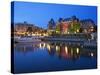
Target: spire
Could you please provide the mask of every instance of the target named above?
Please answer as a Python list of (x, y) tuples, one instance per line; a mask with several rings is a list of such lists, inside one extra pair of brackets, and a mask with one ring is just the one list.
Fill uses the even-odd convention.
[(63, 18), (59, 18), (58, 22), (64, 21), (63, 20)]
[(50, 29), (54, 29), (56, 25), (56, 24), (53, 18), (52, 17), (48, 23), (48, 28)]

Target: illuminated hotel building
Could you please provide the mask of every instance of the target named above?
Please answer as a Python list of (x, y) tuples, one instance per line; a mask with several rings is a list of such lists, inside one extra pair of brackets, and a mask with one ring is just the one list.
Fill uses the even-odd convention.
[(61, 22), (61, 27), (60, 25), (61, 29), (61, 33), (63, 34), (67, 34), (68, 32), (69, 27), (68, 29), (69, 26), (69, 23), (65, 22)]

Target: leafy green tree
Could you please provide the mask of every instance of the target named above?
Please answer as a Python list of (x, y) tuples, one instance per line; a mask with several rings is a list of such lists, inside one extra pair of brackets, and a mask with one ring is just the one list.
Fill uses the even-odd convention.
[(60, 27), (59, 23), (56, 27), (56, 33), (59, 34), (60, 34)]
[(79, 32), (80, 28), (80, 23), (72, 23), (72, 25), (70, 26), (68, 31), (71, 33)]
[(73, 25), (75, 26), (73, 27), (75, 32), (79, 32), (80, 28), (80, 24), (78, 23)]

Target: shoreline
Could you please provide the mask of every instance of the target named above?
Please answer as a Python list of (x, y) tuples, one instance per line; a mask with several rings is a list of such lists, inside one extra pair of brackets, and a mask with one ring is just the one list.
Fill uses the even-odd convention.
[(36, 38), (38, 39), (34, 38), (35, 39), (31, 38), (25, 38), (27, 37), (23, 38), (14, 38), (14, 43), (31, 43), (44, 42), (61, 42), (66, 43), (70, 45), (78, 45), (76, 44), (81, 45), (84, 47), (91, 47), (96, 48), (97, 47), (97, 43), (96, 40), (90, 40), (82, 39), (78, 39), (70, 38), (72, 39), (60, 38), (51, 38), (53, 37), (49, 38), (44, 38), (46, 37), (42, 38)]

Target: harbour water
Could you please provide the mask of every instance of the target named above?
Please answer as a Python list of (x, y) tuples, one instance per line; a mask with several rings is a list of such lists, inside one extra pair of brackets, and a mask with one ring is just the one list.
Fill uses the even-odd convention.
[(17, 73), (22, 73), (37, 72), (54, 71), (71, 70), (89, 69), (92, 69), (97, 68), (97, 48), (95, 47), (86, 47), (86, 48), (81, 45), (83, 44), (76, 43), (78, 44), (73, 44), (65, 42), (54, 42), (48, 41), (44, 42), (40, 41), (39, 42), (27, 43), (23, 42), (25, 43), (15, 43), (14, 46), (14, 72)]

